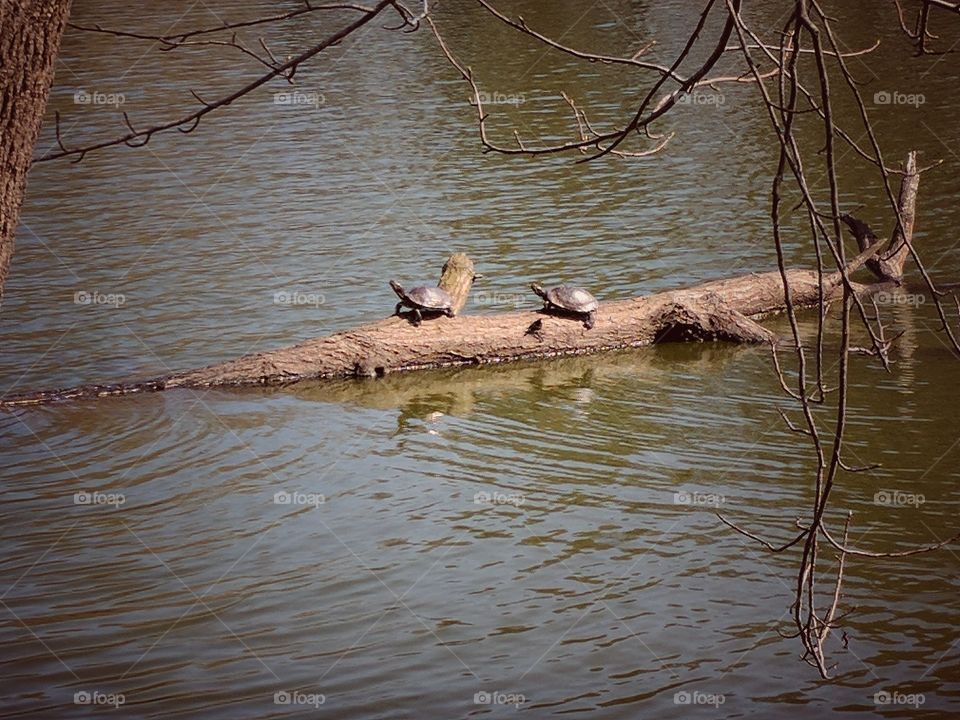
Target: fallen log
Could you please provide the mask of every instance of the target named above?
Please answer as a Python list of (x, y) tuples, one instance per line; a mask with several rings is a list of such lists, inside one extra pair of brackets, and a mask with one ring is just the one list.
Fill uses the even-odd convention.
[[(122, 395), (179, 388), (202, 388), (251, 385), (279, 385), (302, 380), (384, 375), (393, 372), (591, 353), (671, 341), (721, 340), (745, 343), (771, 343), (777, 338), (755, 319), (784, 311), (785, 303), (780, 273), (772, 272), (722, 280), (632, 299), (602, 303), (595, 327), (587, 331), (579, 321), (534, 310), (483, 316), (436, 317), (416, 328), (405, 316), (393, 317), (278, 350), (247, 355), (228, 362), (139, 382), (83, 386), (15, 395), (0, 400), (2, 406), (28, 405), (70, 399)], [(451, 256), (440, 283), (453, 296), (455, 307), (463, 307), (472, 286), (474, 264), (463, 254)], [(786, 274), (795, 306), (812, 307), (819, 303), (818, 277), (816, 271), (790, 270)], [(824, 296), (830, 300), (840, 292), (842, 280), (839, 272), (824, 278)], [(849, 264), (850, 273), (878, 251), (877, 243)], [(867, 292), (872, 286), (853, 283), (854, 292)]]
[[(594, 328), (587, 330), (580, 321), (533, 310), (479, 316), (461, 315), (476, 276), (473, 262), (465, 255), (457, 252), (445, 264), (438, 284), (451, 295), (457, 316), (430, 318), (417, 328), (403, 314), (277, 350), (246, 355), (234, 360), (144, 381), (33, 392), (0, 398), (0, 407), (29, 405), (68, 399), (102, 397), (172, 389), (281, 385), (304, 380), (382, 376), (392, 373), (425, 369), (575, 355), (650, 345), (658, 342), (722, 340), (743, 343), (775, 343), (778, 338), (756, 320), (785, 311), (787, 305), (781, 272), (756, 273), (625, 300), (602, 302)], [(854, 219), (847, 223), (864, 250), (840, 271), (822, 276), (813, 270), (791, 269), (784, 271), (794, 307), (818, 307), (822, 297), (828, 303), (842, 295), (844, 279), (880, 253), (882, 243), (874, 236), (866, 238), (867, 226)], [(906, 174), (901, 189), (901, 215), (909, 220), (897, 232), (880, 263), (869, 263), (880, 282), (866, 284), (849, 281), (850, 290), (859, 295), (899, 285), (907, 253), (900, 250), (912, 241), (917, 174)]]

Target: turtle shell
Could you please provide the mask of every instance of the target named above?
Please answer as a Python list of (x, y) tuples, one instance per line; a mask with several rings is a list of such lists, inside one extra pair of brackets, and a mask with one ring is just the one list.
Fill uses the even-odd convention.
[(583, 288), (567, 286), (559, 286), (548, 291), (547, 298), (551, 304), (568, 311), (579, 313), (588, 313), (597, 310), (599, 306), (598, 300), (589, 292)]
[(433, 287), (422, 286), (415, 287), (405, 293), (407, 300), (422, 309), (431, 310), (446, 310), (452, 307), (452, 298), (446, 291), (438, 287)]

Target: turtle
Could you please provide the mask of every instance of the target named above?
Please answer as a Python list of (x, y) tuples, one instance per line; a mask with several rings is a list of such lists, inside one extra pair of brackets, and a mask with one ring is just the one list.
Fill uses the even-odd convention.
[(591, 329), (594, 325), (599, 304), (598, 300), (584, 288), (562, 285), (545, 291), (540, 284), (532, 283), (531, 290), (544, 300), (544, 311), (583, 317), (585, 329)]
[(406, 307), (413, 311), (413, 324), (417, 326), (421, 325), (423, 313), (438, 314), (443, 314), (451, 318), (455, 316), (452, 299), (448, 292), (439, 287), (417, 286), (406, 292), (397, 281), (391, 280), (389, 284), (400, 299), (396, 306), (394, 315), (399, 315), (401, 308)]

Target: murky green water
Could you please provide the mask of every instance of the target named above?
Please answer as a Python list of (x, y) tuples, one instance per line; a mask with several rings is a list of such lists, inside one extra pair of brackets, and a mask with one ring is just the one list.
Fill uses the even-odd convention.
[[(694, 492), (767, 537), (784, 538), (811, 498), (810, 452), (782, 425), (775, 408), (785, 404), (763, 350), (719, 346), (658, 348), (603, 356), (271, 390), (186, 392), (19, 410), (1, 415), (0, 611), (3, 717), (88, 717), (108, 714), (104, 706), (75, 703), (75, 693), (124, 695), (117, 716), (390, 718), (586, 714), (596, 717), (798, 717), (834, 712), (858, 716), (943, 717), (960, 702), (956, 550), (885, 561), (850, 560), (841, 610), (855, 609), (828, 648), (837, 676), (827, 683), (798, 659), (800, 642), (786, 638), (797, 556), (772, 557), (718, 523), (712, 505), (683, 503)], [(271, 89), (237, 104), (190, 136), (157, 136), (142, 150), (114, 149), (76, 164), (42, 164), (33, 172), (0, 328), (0, 389), (5, 393), (80, 382), (151, 376), (292, 343), (382, 316), (394, 307), (387, 279), (433, 279), (450, 251), (466, 251), (484, 274), (468, 312), (483, 313), (536, 304), (524, 289), (530, 279), (579, 281), (611, 299), (774, 266), (766, 199), (772, 162), (765, 120), (742, 87), (675, 115), (670, 152), (636, 162), (511, 159), (480, 154), (467, 93), (424, 33), (400, 35), (377, 26), (298, 74), (297, 89), (316, 104), (275, 106)], [(957, 532), (958, 361), (941, 341), (930, 302), (884, 308), (905, 333), (890, 375), (855, 357), (849, 461), (883, 462), (878, 471), (844, 477), (833, 502), (835, 526), (852, 509), (852, 540), (871, 551), (901, 550)], [(950, 164), (923, 178), (917, 242), (937, 276), (956, 281), (960, 137), (957, 57), (913, 59), (885, 10), (857, 1), (835, 11), (856, 21), (843, 36), (853, 49), (883, 38), (880, 51), (852, 64), (872, 92), (923, 93), (923, 106), (876, 106), (878, 126), (893, 162), (912, 147)], [(116, 107), (74, 103), (75, 91), (119, 94), (136, 125), (188, 108), (190, 88), (209, 98), (241, 84), (257, 68), (227, 53), (149, 52), (149, 45), (73, 33), (66, 38), (50, 110), (61, 110), (68, 142), (110, 135), (122, 126)], [(578, 65), (489, 23), (466, 1), (439, 7), (437, 19), (488, 90), (517, 100), (497, 108), (490, 129), (507, 142), (514, 123), (526, 138), (557, 136), (570, 128), (561, 88), (612, 117), (633, 102), (643, 82), (608, 68)], [(630, 52), (659, 37), (665, 58), (680, 42), (693, 5), (620, 1), (524, 3), (512, 11), (579, 48)], [(75, 21), (158, 30), (278, 12), (273, 3), (166, 4), (145, 9), (112, 2), (75, 4)], [(849, 154), (843, 158), (846, 204), (880, 227), (888, 226), (876, 180)], [(330, 31), (332, 20), (307, 16), (269, 35), (272, 52), (283, 56)], [(882, 491), (923, 495), (923, 504), (892, 507), (875, 500)], [(789, 246), (792, 263), (810, 263), (799, 217)], [(920, 707), (874, 702), (883, 691), (923, 697)], [(277, 306), (274, 294), (314, 293), (315, 305)], [(75, 293), (123, 296), (123, 304), (75, 303)], [(772, 1), (753, 13), (759, 27), (772, 26), (780, 10)], [(904, 88), (879, 80), (906, 64)], [(944, 44), (957, 31), (943, 22)], [(49, 126), (38, 153), (53, 143)]]

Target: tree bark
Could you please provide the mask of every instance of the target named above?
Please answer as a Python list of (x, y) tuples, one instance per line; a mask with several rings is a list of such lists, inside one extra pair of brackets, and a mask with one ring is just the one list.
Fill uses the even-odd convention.
[(26, 187), (26, 180), (53, 79), (61, 38), (69, 14), (70, 0), (0, 0), (0, 303), (12, 258), (15, 232)]

